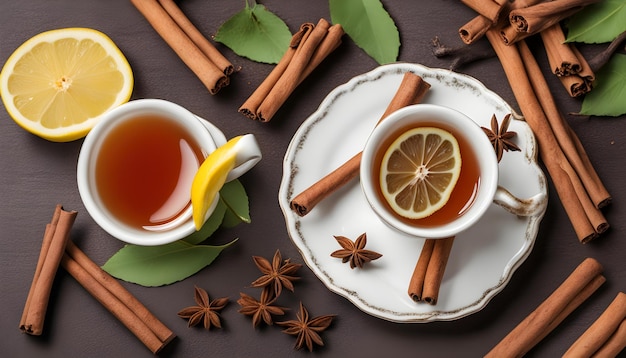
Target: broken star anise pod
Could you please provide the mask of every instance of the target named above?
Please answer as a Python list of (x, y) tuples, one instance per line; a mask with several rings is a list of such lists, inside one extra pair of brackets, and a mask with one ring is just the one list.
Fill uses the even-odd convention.
[(263, 275), (250, 284), (254, 287), (271, 287), (271, 296), (277, 297), (281, 294), (283, 286), (284, 287), (293, 292), (294, 290), (293, 281), (299, 280), (299, 276), (295, 276), (296, 271), (303, 265), (294, 263), (289, 259), (283, 260), (280, 252), (278, 249), (275, 253), (271, 263), (265, 258), (257, 256), (253, 256), (253, 260)]
[(324, 346), (320, 333), (329, 327), (336, 315), (324, 315), (309, 319), (309, 314), (301, 301), (300, 304), (299, 313), (296, 314), (298, 320), (292, 320), (276, 323), (281, 326), (288, 327), (282, 331), (287, 334), (296, 336), (296, 343), (294, 348), (298, 350), (306, 346), (309, 351), (313, 350), (315, 344), (320, 346)]
[(375, 260), (381, 257), (381, 254), (370, 250), (366, 250), (365, 247), (367, 241), (365, 232), (363, 233), (353, 242), (345, 236), (334, 236), (337, 241), (343, 249), (337, 250), (331, 253), (331, 256), (337, 258), (341, 258), (343, 263), (349, 262), (352, 269), (356, 267), (362, 268), (365, 263)]
[(208, 294), (204, 289), (195, 286), (194, 298), (197, 305), (185, 308), (178, 312), (179, 317), (189, 320), (188, 325), (190, 327), (195, 326), (202, 322), (205, 329), (209, 329), (212, 327), (221, 328), (221, 324), (220, 317), (218, 312), (226, 306), (229, 300), (228, 298), (221, 298), (210, 301)]
[(252, 316), (252, 321), (253, 327), (257, 327), (262, 321), (269, 325), (273, 325), (273, 316), (278, 315), (284, 315), (286, 308), (272, 305), (276, 301), (276, 297), (272, 297), (269, 286), (263, 289), (259, 300), (258, 301), (251, 296), (244, 293), (240, 293), (240, 299), (236, 301), (241, 307), (239, 312), (245, 315)]
[(509, 112), (504, 118), (499, 128), (499, 126), (495, 114), (491, 117), (491, 129), (484, 127), (480, 127), (488, 137), (496, 153), (497, 161), (500, 162), (504, 151), (522, 151), (511, 139), (516, 136), (517, 133), (513, 131), (508, 131), (511, 115)]

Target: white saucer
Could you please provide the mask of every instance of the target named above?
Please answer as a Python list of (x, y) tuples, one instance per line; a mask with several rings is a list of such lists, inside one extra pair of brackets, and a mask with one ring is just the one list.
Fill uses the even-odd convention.
[[(445, 273), (436, 306), (413, 302), (407, 294), (408, 284), (424, 240), (399, 234), (380, 222), (367, 204), (356, 179), (321, 202), (306, 217), (298, 217), (288, 206), (292, 198), (361, 150), (369, 134), (395, 93), (405, 72), (414, 72), (432, 85), (423, 101), (455, 108), (489, 129), (491, 116), (495, 114), (499, 121), (513, 110), (506, 102), (474, 78), (442, 69), (431, 69), (420, 65), (404, 63), (381, 66), (370, 72), (356, 77), (332, 91), (313, 114), (305, 120), (292, 139), (284, 159), (282, 180), (279, 192), (279, 203), (284, 214), (289, 235), (310, 268), (329, 289), (345, 297), (366, 313), (386, 320), (409, 323), (454, 320), (479, 311), (498, 293), (503, 290), (513, 274), (531, 252), (545, 208), (532, 217), (516, 217), (494, 203), (477, 225), (457, 236)], [(525, 198), (541, 193), (548, 195), (546, 177), (537, 164), (537, 148), (534, 135), (523, 120), (512, 120), (509, 129), (517, 132), (516, 141), (522, 152), (505, 152), (501, 162), (499, 183), (518, 197)], [(330, 253), (340, 248), (332, 235), (343, 235), (353, 240), (363, 233), (367, 234), (367, 248), (381, 253), (383, 257), (367, 264), (363, 269), (351, 269), (339, 259), (331, 257)]]

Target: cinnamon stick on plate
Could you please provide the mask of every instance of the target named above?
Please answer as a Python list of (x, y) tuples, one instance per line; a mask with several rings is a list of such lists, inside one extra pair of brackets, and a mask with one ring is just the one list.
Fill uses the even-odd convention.
[(161, 322), (141, 303), (114, 278), (104, 271), (70, 241), (62, 261), (63, 267), (95, 298), (137, 337), (152, 353), (156, 354), (166, 345), (175, 338), (175, 334)]
[(416, 302), (423, 301), (434, 306), (438, 302), (439, 291), (455, 237), (451, 237), (441, 239), (426, 239), (410, 280), (408, 291), (409, 296)]
[(46, 227), (38, 261), (36, 267), (33, 279), (26, 301), (24, 309), (19, 326), (20, 330), (31, 335), (41, 335), (43, 331), (44, 322), (53, 282), (64, 252), (69, 236), (69, 231), (76, 217), (77, 212), (64, 210), (60, 204), (56, 206), (51, 222)]
[(620, 292), (605, 310), (598, 318), (572, 345), (562, 357), (568, 358), (573, 357), (616, 357), (626, 346), (626, 293)]
[(606, 281), (602, 273), (603, 269), (600, 263), (592, 258), (587, 258), (564, 280), (562, 284), (493, 348), (484, 357), (521, 357), (529, 351), (555, 328), (573, 311), (589, 297)]
[[(309, 187), (293, 198), (290, 202), (291, 209), (300, 216), (305, 216), (322, 200), (357, 176), (360, 168), (361, 151), (336, 169)], [(377, 123), (379, 123), (390, 114), (396, 110), (409, 105), (419, 103), (423, 98), (431, 85), (425, 81), (419, 76), (411, 72), (405, 73), (398, 89), (385, 111)]]
[[(228, 85), (230, 80), (226, 73), (232, 72), (232, 65), (224, 64), (223, 56), (217, 56), (217, 52), (206, 39), (202, 40), (200, 34), (191, 23), (184, 19), (184, 15), (175, 9), (175, 4), (171, 4), (166, 1), (162, 1), (168, 8), (172, 15), (156, 0), (130, 0), (143, 15), (150, 24), (163, 39), (176, 53), (212, 94), (218, 93), (220, 89)], [(220, 63), (221, 69), (215, 62)], [(171, 17), (176, 16), (176, 20)]]

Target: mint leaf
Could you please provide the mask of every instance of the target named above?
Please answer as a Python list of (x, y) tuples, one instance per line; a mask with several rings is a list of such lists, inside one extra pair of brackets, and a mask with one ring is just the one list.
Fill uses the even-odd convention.
[(261, 5), (252, 0), (252, 6), (246, 1), (246, 5), (244, 9), (234, 15), (223, 24), (218, 30), (214, 38), (214, 40), (227, 46), (240, 56), (246, 57), (254, 61), (273, 64), (278, 63), (282, 56), (288, 48), (292, 35), (284, 21)]
[(392, 63), (397, 60), (400, 45), (399, 32), (394, 22), (379, 0), (329, 0), (330, 11), (332, 23), (341, 25), (345, 31), (355, 43), (380, 64)]
[(181, 240), (169, 244), (157, 246), (149, 246), (127, 245), (110, 258), (102, 267), (106, 272), (119, 279), (144, 286), (158, 286), (170, 284), (184, 279), (196, 273), (213, 262), (222, 250), (233, 244), (236, 240), (221, 246), (193, 245)]
[(224, 185), (220, 192), (220, 201), (226, 208), (222, 223), (223, 227), (231, 228), (241, 223), (250, 223), (251, 221), (249, 210), (249, 204), (248, 197), (243, 186), (239, 180), (233, 180)]
[(623, 84), (626, 83), (626, 55), (620, 54), (616, 54), (596, 73), (596, 77), (593, 90), (586, 94), (581, 107), (581, 114), (585, 115), (608, 116), (619, 116), (626, 113), (626, 86)]
[(610, 42), (618, 36), (622, 32), (626, 31), (626, 2), (623, 0), (606, 0), (587, 6), (584, 10), (580, 11), (571, 17), (567, 23), (568, 31), (566, 42), (603, 43)]

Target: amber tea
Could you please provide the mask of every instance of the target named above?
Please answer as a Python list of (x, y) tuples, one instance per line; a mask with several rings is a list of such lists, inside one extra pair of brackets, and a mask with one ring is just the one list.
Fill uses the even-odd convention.
[(381, 188), (380, 177), (380, 169), (384, 154), (394, 141), (397, 138), (403, 133), (411, 129), (416, 127), (416, 124), (400, 128), (389, 136), (378, 149), (374, 157), (373, 168), (378, 171), (372, 173), (373, 183), (376, 189), (376, 193), (388, 211), (401, 221), (412, 226), (427, 227), (433, 227), (447, 224), (455, 220), (464, 214), (471, 206), (476, 196), (480, 182), (480, 170), (478, 159), (472, 149), (468, 141), (464, 136), (460, 134), (456, 128), (440, 123), (435, 123), (423, 122), (418, 126), (439, 128), (449, 132), (454, 136), (458, 143), (461, 157), (461, 166), (460, 175), (447, 203), (440, 209), (428, 216), (420, 219), (412, 219), (401, 216), (394, 211), (384, 198)]
[(193, 178), (198, 169), (203, 157), (198, 145), (182, 126), (171, 120), (156, 116), (142, 116), (126, 121), (112, 129), (102, 144), (95, 166), (95, 181), (100, 199), (109, 212), (122, 222), (132, 227), (149, 229), (170, 222), (186, 210), (190, 205), (190, 189)]

